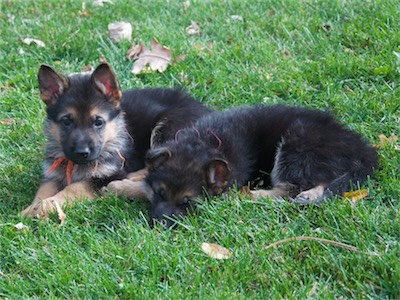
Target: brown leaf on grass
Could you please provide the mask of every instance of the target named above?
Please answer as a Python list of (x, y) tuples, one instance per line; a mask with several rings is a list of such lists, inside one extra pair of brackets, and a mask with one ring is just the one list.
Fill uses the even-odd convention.
[(14, 225), (14, 229), (15, 228), (20, 231), (28, 231), (29, 229), (29, 227), (25, 225), (21, 222), (19, 223)]
[(94, 0), (93, 2), (93, 6), (103, 6), (105, 2), (106, 3), (112, 4), (114, 3), (110, 0)]
[(368, 191), (364, 189), (360, 190), (356, 190), (351, 192), (345, 192), (343, 195), (343, 196), (345, 199), (349, 199), (353, 205), (359, 200), (366, 198), (368, 195)]
[[(147, 67), (152, 71), (164, 72), (171, 62), (171, 50), (166, 47), (161, 45), (157, 40), (158, 39), (153, 38), (151, 42), (151, 51), (142, 45), (138, 45), (138, 47), (133, 46), (130, 50), (132, 50), (130, 54), (133, 58), (131, 59), (136, 60), (133, 66), (132, 73), (139, 74)], [(128, 54), (129, 56), (129, 50)]]
[(99, 59), (101, 63), (103, 63), (107, 62), (106, 56), (103, 54), (99, 56), (101, 57)]
[(244, 18), (242, 16), (238, 15), (231, 15), (230, 18), (231, 20), (239, 22), (243, 22), (244, 20)]
[[(377, 148), (384, 148), (386, 145), (391, 144), (395, 144), (398, 140), (398, 136), (396, 135), (391, 135), (390, 137), (386, 137), (384, 134), (380, 134), (379, 136), (378, 134), (379, 140), (380, 140), (378, 144), (374, 144), (374, 147)], [(397, 150), (396, 146), (395, 147)]]
[(134, 45), (128, 50), (127, 54), (127, 58), (133, 60), (134, 60), (138, 59), (139, 55), (143, 52), (144, 48), (144, 45), (142, 44), (138, 44), (140, 45)]
[(0, 120), (0, 124), (5, 125), (11, 125), (15, 123), (15, 119), (13, 118), (7, 118), (9, 119), (4, 119)]
[(85, 73), (90, 72), (92, 72), (94, 70), (92, 66), (90, 65), (86, 65), (88, 66), (84, 66), (81, 68), (81, 72)]
[(211, 243), (202, 243), (201, 248), (203, 252), (212, 258), (219, 259), (227, 259), (231, 257), (232, 256), (232, 252), (229, 250), (219, 245)]
[(33, 43), (39, 46), (40, 47), (45, 47), (45, 43), (42, 41), (37, 39), (31, 38), (24, 38), (23, 37), (22, 42), (28, 45), (32, 44)]
[(322, 28), (326, 31), (327, 31), (327, 32), (332, 30), (332, 25), (328, 24), (324, 24), (323, 26), (322, 24)]
[(291, 57), (292, 56), (290, 51), (286, 49), (283, 51), (284, 56), (287, 57)]
[(91, 13), (86, 10), (86, 2), (83, 2), (82, 5), (82, 10), (80, 10), (79, 9), (78, 14), (83, 17), (87, 17), (91, 15)]
[(188, 0), (189, 1), (184, 1), (183, 4), (184, 9), (187, 10), (188, 10), (191, 5), (190, 1)]
[(343, 51), (344, 49), (344, 52), (349, 53), (354, 53), (354, 50), (351, 49), (347, 47), (344, 47)]
[(184, 53), (183, 53), (179, 55), (174, 58), (174, 63), (178, 63), (186, 60), (187, 55)]
[(130, 23), (124, 22), (114, 22), (116, 23), (111, 23), (108, 25), (109, 35), (111, 40), (115, 42), (122, 40), (129, 40), (131, 39), (132, 31), (132, 26)]
[(199, 22), (191, 21), (191, 25), (189, 25), (186, 29), (187, 34), (190, 35), (200, 35), (202, 33), (200, 28), (200, 24)]
[(186, 73), (182, 71), (182, 72), (179, 73), (179, 76), (180, 82), (184, 83), (188, 83), (189, 82), (189, 78), (187, 74)]
[(7, 18), (7, 21), (10, 23), (14, 23), (15, 21), (15, 15), (13, 15), (9, 13), (6, 14)]

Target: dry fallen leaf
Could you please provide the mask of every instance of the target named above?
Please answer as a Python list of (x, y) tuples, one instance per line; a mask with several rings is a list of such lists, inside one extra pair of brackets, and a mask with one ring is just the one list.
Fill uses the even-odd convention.
[(144, 47), (143, 44), (138, 44), (140, 45), (134, 45), (128, 50), (127, 54), (127, 58), (133, 60), (134, 60), (138, 59), (139, 55), (143, 52)]
[(132, 33), (132, 26), (130, 23), (124, 22), (118, 22), (114, 23), (110, 23), (108, 26), (110, 38), (111, 40), (116, 42), (117, 41), (123, 40), (125, 39), (130, 40)]
[(203, 252), (212, 258), (219, 259), (227, 259), (231, 257), (232, 256), (232, 252), (229, 250), (219, 245), (210, 243), (202, 243), (201, 248)]
[(15, 119), (13, 118), (7, 118), (9, 119), (4, 119), (0, 120), (0, 124), (6, 125), (10, 125), (14, 123), (15, 123)]
[[(157, 71), (161, 73), (164, 72), (171, 62), (171, 52), (169, 48), (163, 46), (153, 37), (151, 44), (152, 49), (150, 50), (143, 46), (141, 51), (137, 54), (134, 49), (131, 54), (136, 60), (133, 66), (132, 73), (137, 74), (143, 73), (141, 72), (146, 70), (147, 65), (151, 71)], [(135, 50), (139, 51), (140, 47)], [(134, 47), (130, 48), (133, 49)]]
[(332, 30), (332, 25), (330, 24), (323, 24), (322, 27), (324, 30), (328, 32)]
[(184, 1), (183, 4), (184, 9), (187, 10), (188, 10), (191, 4), (189, 0), (188, 1)]
[(21, 222), (15, 225), (13, 226), (18, 230), (25, 231), (29, 229), (29, 227), (25, 225)]
[(187, 34), (190, 35), (200, 35), (201, 33), (200, 24), (199, 22), (191, 21), (191, 25), (189, 25), (186, 29)]
[(374, 144), (374, 147), (377, 148), (383, 148), (387, 145), (391, 143), (395, 144), (398, 140), (398, 136), (396, 135), (392, 135), (389, 137), (387, 137), (383, 134), (379, 134), (381, 135), (378, 135), (380, 142), (379, 140), (379, 144)]
[(84, 66), (81, 68), (81, 72), (84, 73), (89, 73), (93, 71), (95, 69), (90, 65), (86, 65), (88, 66)]
[(351, 192), (345, 192), (343, 195), (343, 197), (350, 200), (352, 204), (354, 204), (359, 200), (363, 199), (368, 196), (368, 191), (364, 189), (360, 190), (356, 190)]
[(99, 59), (101, 63), (103, 63), (107, 62), (106, 57), (104, 54), (102, 54)]
[(291, 57), (292, 56), (290, 51), (286, 49), (283, 51), (284, 56), (287, 57)]
[(174, 58), (174, 63), (176, 63), (181, 62), (186, 60), (187, 55), (185, 53), (181, 53), (183, 54), (180, 54)]
[(24, 38), (23, 37), (22, 42), (28, 45), (31, 45), (29, 44), (34, 43), (40, 47), (45, 47), (45, 45), (43, 41), (37, 39), (31, 38)]
[(92, 14), (86, 10), (86, 2), (82, 2), (82, 10), (80, 10), (79, 9), (78, 14), (83, 17), (87, 17)]
[(105, 2), (106, 3), (112, 4), (114, 3), (110, 0), (94, 0), (93, 2), (93, 6), (103, 6)]
[(187, 83), (189, 82), (189, 78), (187, 74), (186, 73), (182, 71), (182, 72), (179, 73), (179, 76), (180, 82)]
[(7, 21), (10, 23), (14, 23), (15, 21), (15, 15), (9, 14), (9, 13), (5, 16), (7, 16)]
[(242, 16), (238, 15), (232, 15), (230, 16), (231, 20), (241, 22), (245, 21), (244, 20), (244, 18)]

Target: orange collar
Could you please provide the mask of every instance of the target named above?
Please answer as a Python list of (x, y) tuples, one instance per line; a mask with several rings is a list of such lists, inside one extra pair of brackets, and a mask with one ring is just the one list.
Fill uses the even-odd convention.
[(46, 176), (57, 169), (66, 159), (67, 163), (66, 170), (66, 175), (67, 183), (69, 186), (72, 182), (72, 171), (74, 167), (74, 163), (66, 158), (67, 157), (61, 157), (57, 159), (56, 159), (46, 173)]
[[(67, 161), (67, 164), (65, 173), (67, 181), (67, 185), (70, 185), (72, 182), (72, 172), (74, 167), (74, 163), (70, 160), (69, 160), (64, 156), (55, 160), (48, 170), (47, 169), (46, 176), (47, 176), (52, 172), (56, 170), (64, 161)], [(117, 149), (114, 149), (121, 160), (121, 169), (124, 167), (126, 159), (122, 156), (121, 152)], [(96, 161), (93, 171), (93, 173), (95, 173), (97, 169), (98, 165), (98, 161)]]

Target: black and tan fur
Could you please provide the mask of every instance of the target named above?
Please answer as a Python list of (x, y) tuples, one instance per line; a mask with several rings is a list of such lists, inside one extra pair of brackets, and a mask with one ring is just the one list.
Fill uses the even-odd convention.
[(46, 105), (47, 117), (45, 121), (44, 132), (47, 139), (46, 154), (41, 185), (31, 205), (21, 213), (25, 216), (47, 216), (48, 212), (56, 210), (62, 215), (62, 207), (65, 203), (86, 197), (92, 199), (100, 188), (113, 180), (125, 178), (128, 173), (139, 171), (133, 174), (139, 183), (130, 192), (137, 196), (141, 196), (140, 181), (144, 174), (144, 157), (151, 144), (155, 145), (173, 137), (176, 131), (188, 125), (211, 110), (181, 91), (170, 89), (148, 89), (128, 90), (122, 93), (115, 75), (107, 63), (98, 66), (92, 74), (67, 76), (61, 75), (45, 64), (40, 67), (38, 75), (40, 95)]
[(197, 199), (205, 193), (210, 196), (219, 195), (234, 186), (241, 187), (254, 180), (272, 189), (268, 190), (252, 190), (253, 197), (257, 198), (265, 196), (286, 197), (296, 202), (306, 204), (310, 203), (321, 204), (333, 195), (339, 195), (365, 181), (372, 172), (377, 162), (376, 151), (356, 133), (342, 126), (328, 113), (300, 108), (278, 105), (276, 106), (260, 106), (236, 108), (223, 112), (216, 112), (203, 117), (196, 122), (194, 126), (178, 132), (174, 138), (148, 152), (147, 161), (149, 172), (146, 178), (147, 188), (146, 194), (151, 203), (151, 218), (161, 220), (166, 218), (171, 225), (170, 217), (184, 215), (195, 207)]

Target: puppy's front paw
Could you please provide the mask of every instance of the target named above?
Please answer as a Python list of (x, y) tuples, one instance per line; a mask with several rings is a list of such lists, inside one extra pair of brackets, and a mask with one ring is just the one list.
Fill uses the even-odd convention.
[(124, 196), (128, 198), (142, 197), (143, 193), (143, 185), (142, 181), (133, 181), (128, 179), (124, 179), (122, 180), (118, 180), (110, 182), (105, 189), (102, 190), (103, 194), (105, 192), (110, 192), (118, 196)]
[(26, 208), (21, 212), (21, 216), (25, 217), (36, 218), (47, 218), (49, 213), (55, 210), (55, 205), (50, 202), (46, 199), (36, 199), (31, 205)]
[(141, 181), (145, 179), (145, 178), (148, 174), (148, 170), (146, 169), (142, 169), (140, 170), (135, 172), (129, 173), (126, 178), (132, 181)]
[(35, 199), (32, 204), (25, 209), (21, 212), (21, 216), (25, 217), (36, 218), (46, 219), (51, 212), (57, 211), (62, 226), (65, 222), (66, 216), (64, 212), (62, 211), (61, 207), (64, 201), (60, 201), (60, 199), (56, 197), (51, 197), (44, 199)]

